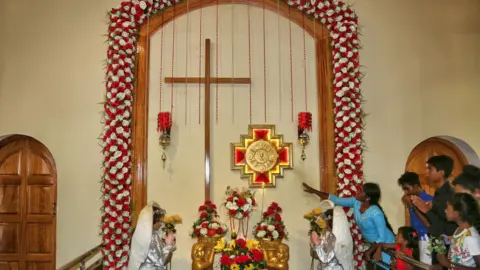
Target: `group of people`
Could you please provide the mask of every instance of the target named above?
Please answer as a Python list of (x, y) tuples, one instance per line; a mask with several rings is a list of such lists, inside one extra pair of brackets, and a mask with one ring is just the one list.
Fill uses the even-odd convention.
[[(404, 192), (402, 199), (403, 204), (408, 208), (410, 215), (410, 226), (399, 227), (396, 236), (379, 202), (381, 195), (380, 187), (374, 183), (365, 183), (355, 196), (351, 198), (342, 198), (316, 190), (304, 183), (303, 187), (306, 192), (314, 194), (339, 206), (352, 208), (355, 220), (365, 240), (371, 244), (364, 257), (367, 261), (382, 262), (376, 268), (386, 268), (392, 263), (393, 267), (400, 270), (416, 268), (412, 265), (398, 258), (394, 261), (385, 250), (391, 249), (398, 254), (416, 259), (428, 264), (432, 270), (448, 269), (453, 270), (480, 269), (480, 212), (479, 208), (480, 200), (480, 168), (470, 165), (464, 167), (462, 173), (451, 182), (448, 180), (453, 171), (454, 163), (451, 157), (444, 155), (430, 157), (426, 163), (426, 176), (430, 184), (436, 187), (434, 196), (429, 195), (421, 186), (418, 174), (411, 172), (404, 173), (398, 180), (398, 184)], [(343, 266), (333, 255), (320, 262), (319, 269), (335, 270), (340, 269), (349, 270), (354, 268), (346, 262)], [(442, 240), (447, 254), (428, 251), (429, 239), (433, 238)], [(327, 236), (320, 236), (312, 233), (311, 238), (312, 247), (320, 254), (324, 251), (322, 244)]]
[[(304, 183), (303, 187), (306, 192), (317, 195), (323, 199), (324, 212), (327, 230), (322, 236), (312, 231), (310, 236), (312, 249), (320, 260), (319, 270), (353, 270), (353, 244), (347, 219), (343, 207), (352, 208), (354, 219), (364, 239), (372, 245), (365, 253), (365, 259), (369, 261), (382, 262), (377, 268), (387, 268), (394, 260), (393, 267), (399, 270), (416, 268), (398, 257), (395, 261), (384, 249), (390, 249), (399, 254), (429, 263), (432, 270), (450, 269), (454, 270), (480, 269), (480, 212), (479, 208), (480, 196), (480, 168), (470, 165), (465, 166), (462, 172), (452, 182), (448, 181), (453, 171), (453, 159), (445, 154), (428, 158), (426, 175), (430, 184), (436, 187), (435, 196), (430, 196), (421, 186), (418, 173), (405, 172), (397, 181), (404, 193), (401, 201), (408, 208), (410, 215), (410, 226), (399, 227), (396, 236), (379, 202), (381, 197), (381, 190), (378, 184), (369, 182), (364, 184), (354, 197), (342, 198), (317, 190)], [(141, 212), (131, 242), (131, 250), (128, 270), (164, 270), (175, 249), (175, 236), (172, 232), (161, 234), (162, 220), (166, 213), (157, 203), (150, 203)], [(433, 252), (426, 254), (428, 239), (432, 237), (443, 241), (448, 251), (447, 254)]]

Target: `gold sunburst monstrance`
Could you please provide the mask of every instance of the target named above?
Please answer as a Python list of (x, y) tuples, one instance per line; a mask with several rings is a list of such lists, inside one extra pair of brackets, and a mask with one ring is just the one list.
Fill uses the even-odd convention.
[(231, 170), (239, 170), (241, 174), (241, 178), (249, 178), (249, 187), (255, 188), (262, 187), (275, 187), (277, 177), (284, 177), (283, 169), (293, 169), (293, 161), (292, 143), (284, 143), (282, 135), (275, 134), (275, 125), (249, 125), (248, 130), (248, 135), (241, 135), (239, 143), (231, 143)]

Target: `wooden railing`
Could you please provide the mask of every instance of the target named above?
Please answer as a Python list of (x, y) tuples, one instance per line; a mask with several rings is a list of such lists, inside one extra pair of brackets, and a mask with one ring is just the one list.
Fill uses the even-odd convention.
[(101, 269), (102, 262), (102, 258), (100, 258), (87, 268), (86, 263), (95, 256), (100, 253), (101, 249), (101, 245), (99, 245), (89, 250), (83, 254), (74, 259), (65, 265), (57, 269), (58, 270), (71, 270), (75, 269), (84, 270), (90, 270)]
[[(401, 254), (397, 254), (397, 253), (392, 251), (392, 250), (383, 249), (384, 252), (387, 253), (393, 258), (399, 259), (414, 267), (415, 270), (428, 270), (430, 267), (430, 265), (424, 263), (407, 256)], [(374, 269), (378, 268), (375, 266), (380, 266), (383, 268), (390, 269), (394, 269), (385, 263), (381, 261), (377, 262), (369, 262), (370, 266), (369, 268), (367, 265), (367, 269)]]

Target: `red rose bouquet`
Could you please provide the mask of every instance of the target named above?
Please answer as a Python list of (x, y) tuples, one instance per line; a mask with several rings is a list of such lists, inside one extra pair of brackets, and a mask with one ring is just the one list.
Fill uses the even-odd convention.
[(205, 203), (199, 207), (198, 211), (199, 213), (199, 218), (194, 222), (193, 226), (193, 231), (191, 234), (191, 238), (202, 237), (221, 237), (225, 235), (228, 229), (226, 225), (219, 222), (218, 219), (217, 208), (215, 204), (211, 203), (211, 201), (205, 201)]
[(255, 206), (257, 205), (254, 197), (254, 193), (248, 190), (239, 191), (235, 189), (230, 189), (230, 187), (227, 187), (224, 205), (228, 212), (229, 217), (240, 220), (244, 218), (249, 217)]
[(256, 238), (261, 239), (279, 240), (288, 239), (288, 232), (287, 232), (281, 215), (282, 209), (276, 202), (272, 202), (272, 203), (268, 208), (263, 214), (262, 220), (261, 220), (254, 226), (253, 234)]
[(217, 245), (215, 248), (217, 252), (221, 252), (222, 253), (220, 261), (222, 270), (238, 270), (242, 269), (255, 270), (261, 270), (266, 269), (266, 261), (263, 253), (259, 247), (258, 241), (250, 239), (248, 240), (240, 239), (232, 240), (227, 244), (223, 238), (217, 243)]

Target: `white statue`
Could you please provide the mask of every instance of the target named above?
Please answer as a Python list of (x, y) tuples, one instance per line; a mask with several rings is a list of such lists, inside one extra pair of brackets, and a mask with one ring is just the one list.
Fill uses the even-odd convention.
[(318, 235), (314, 232), (312, 232), (312, 247), (316, 253), (320, 261), (318, 268), (320, 270), (353, 270), (353, 242), (350, 230), (350, 225), (346, 215), (342, 207), (338, 206), (334, 206), (333, 202), (326, 200), (321, 202), (320, 207), (324, 212), (327, 223), (327, 229), (326, 233), (322, 235)]
[(162, 220), (167, 212), (155, 202), (151, 202), (141, 210), (131, 242), (131, 249), (128, 270), (166, 270), (166, 266), (170, 261), (173, 251), (176, 249), (175, 244), (175, 236), (173, 233), (169, 233), (164, 239), (161, 239), (158, 234), (163, 224)]

